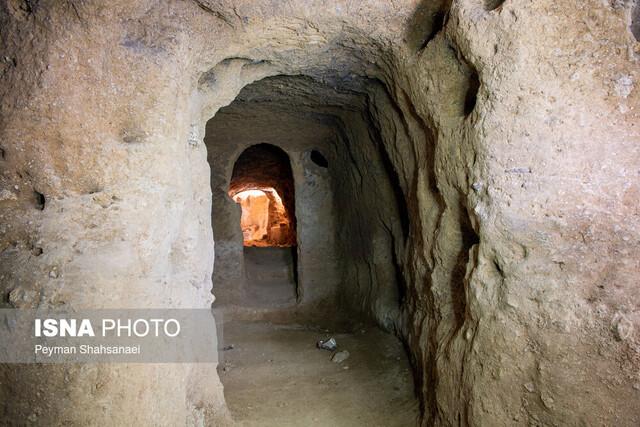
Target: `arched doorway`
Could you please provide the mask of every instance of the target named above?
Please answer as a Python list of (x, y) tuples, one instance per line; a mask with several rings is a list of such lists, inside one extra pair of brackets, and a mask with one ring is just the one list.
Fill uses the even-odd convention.
[(289, 157), (285, 151), (271, 144), (258, 144), (245, 149), (235, 162), (228, 193), (233, 200), (240, 205), (242, 212), (239, 226), (242, 230), (244, 262), (247, 282), (247, 296), (253, 304), (262, 306), (271, 304), (278, 305), (295, 302), (297, 296), (296, 263), (296, 247), (297, 243), (296, 228), (294, 180)]

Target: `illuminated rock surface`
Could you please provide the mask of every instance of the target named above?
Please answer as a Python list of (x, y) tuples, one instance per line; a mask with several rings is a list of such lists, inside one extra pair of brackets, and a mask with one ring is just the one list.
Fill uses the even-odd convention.
[[(4, 307), (209, 307), (214, 298), (231, 313), (284, 322), (293, 310), (304, 322), (320, 318), (372, 321), (404, 341), (415, 375), (423, 426), (599, 425), (634, 426), (640, 425), (640, 290), (638, 286), (640, 251), (640, 125), (638, 7), (635, 1), (332, 0), (316, 2), (298, 0), (90, 1), (6, 1), (0, 5), (0, 149), (0, 279)], [(2, 419), (52, 425), (222, 425), (230, 419), (215, 366), (169, 365), (2, 366)], [(279, 147), (289, 157), (293, 186), (290, 198), (272, 183), (294, 223), (295, 241), (264, 278), (285, 277), (289, 293), (259, 310), (240, 311), (253, 290), (247, 282), (239, 205), (229, 197), (234, 165), (245, 149), (264, 143)]]

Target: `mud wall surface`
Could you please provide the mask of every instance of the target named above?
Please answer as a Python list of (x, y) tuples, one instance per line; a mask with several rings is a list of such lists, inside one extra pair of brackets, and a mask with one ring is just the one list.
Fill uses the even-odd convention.
[[(239, 208), (229, 199), (223, 207), (230, 218), (211, 220), (212, 198), (231, 171), (208, 167), (204, 125), (248, 85), (271, 76), (299, 77), (245, 101), (269, 113), (296, 117), (278, 119), (283, 129), (291, 123), (314, 137), (288, 150), (296, 183), (296, 210), (300, 256), (311, 263), (300, 272), (302, 280), (313, 280), (321, 263), (330, 266), (326, 285), (304, 287), (303, 299), (333, 296), (402, 336), (407, 341), (418, 377), (424, 425), (637, 425), (640, 381), (638, 261), (640, 257), (638, 207), (638, 75), (637, 6), (633, 1), (395, 1), (172, 1), (56, 2), (7, 0), (0, 5), (1, 74), (0, 97), (0, 282), (5, 307), (207, 307), (212, 303), (212, 273), (237, 274), (213, 263), (217, 220), (239, 224)], [(221, 424), (227, 417), (215, 367), (97, 366), (2, 366), (2, 387), (3, 419), (36, 420), (44, 424)], [(324, 206), (321, 195), (331, 194), (335, 234), (314, 233), (305, 220)], [(230, 160), (246, 147), (244, 138), (215, 146)], [(220, 236), (214, 256), (232, 248), (239, 235)], [(320, 150), (330, 163), (326, 170), (310, 161), (310, 149)], [(276, 108), (268, 96), (291, 102), (298, 108)]]

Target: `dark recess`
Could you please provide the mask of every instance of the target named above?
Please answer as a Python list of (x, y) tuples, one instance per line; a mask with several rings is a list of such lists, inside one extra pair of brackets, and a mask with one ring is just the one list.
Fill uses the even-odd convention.
[(446, 13), (443, 11), (438, 11), (433, 14), (431, 25), (431, 29), (428, 35), (425, 39), (420, 47), (420, 50), (424, 49), (436, 36), (440, 32), (441, 32), (444, 26), (446, 18)]
[(474, 245), (479, 243), (480, 240), (472, 226), (466, 207), (461, 205), (459, 217), (462, 246), (458, 254), (456, 266), (451, 277), (450, 287), (452, 296), (452, 302), (456, 323), (456, 331), (462, 326), (465, 320), (466, 304), (465, 279), (467, 266), (470, 254), (470, 250)]
[(407, 203), (404, 194), (400, 185), (400, 179), (397, 172), (393, 166), (393, 165), (386, 150), (380, 144), (379, 149), (382, 162), (392, 188), (403, 235), (403, 238), (406, 243), (410, 230), (410, 218)]
[[(403, 242), (406, 244), (410, 231), (410, 219), (407, 202), (400, 184), (400, 179), (385, 148), (379, 143), (379, 149), (381, 160), (388, 177), (393, 193), (397, 210), (397, 217), (401, 225)], [(407, 298), (407, 284), (403, 272), (404, 268), (401, 261), (398, 257), (395, 248), (395, 236), (391, 229), (387, 227), (390, 237), (394, 243), (391, 251), (395, 273), (398, 296), (398, 305), (402, 308)]]
[(39, 210), (44, 210), (46, 201), (45, 196), (41, 193), (37, 191), (34, 191), (35, 201), (36, 208)]
[(640, 42), (640, 1), (636, 0), (632, 8), (631, 15), (631, 19), (630, 30), (636, 40)]
[(492, 11), (497, 9), (506, 1), (504, 0), (485, 0), (485, 9), (488, 11)]
[(20, 9), (21, 9), (28, 14), (32, 14), (35, 13), (40, 1), (41, 0), (24, 0), (22, 4), (20, 5)]
[(421, 0), (417, 6), (413, 14), (407, 23), (404, 38), (409, 48), (415, 52), (419, 52), (427, 46), (427, 45), (446, 25), (448, 15), (451, 5), (451, 0)]
[(480, 86), (480, 82), (478, 74), (474, 69), (469, 77), (468, 88), (465, 96), (464, 105), (464, 115), (469, 116), (473, 111), (476, 105), (477, 100), (477, 96)]
[(318, 151), (316, 150), (312, 150), (310, 154), (310, 158), (314, 164), (315, 164), (320, 167), (324, 168), (328, 168), (328, 162), (326, 158)]
[(398, 258), (394, 247), (391, 251), (395, 273), (395, 277), (397, 286), (398, 298), (398, 306), (401, 307), (405, 304), (407, 297), (407, 288), (408, 288), (403, 272), (404, 267)]
[(303, 296), (301, 291), (299, 279), (298, 264), (299, 264), (298, 257), (298, 253), (297, 246), (292, 246), (291, 251), (292, 259), (293, 281), (295, 285), (296, 300), (298, 303), (302, 301)]

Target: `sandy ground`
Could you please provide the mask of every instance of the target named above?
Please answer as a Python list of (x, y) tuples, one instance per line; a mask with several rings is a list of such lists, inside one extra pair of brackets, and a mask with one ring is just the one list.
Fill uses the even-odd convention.
[[(419, 406), (414, 396), (411, 370), (401, 344), (396, 338), (375, 328), (358, 329), (355, 333), (330, 334), (322, 330), (314, 330), (298, 325), (275, 325), (270, 323), (230, 320), (221, 327), (223, 346), (234, 346), (221, 353), (221, 361), (218, 369), (224, 386), (225, 397), (235, 421), (241, 426), (415, 426)], [(335, 336), (340, 350), (348, 350), (351, 356), (340, 364), (331, 361), (332, 352), (316, 349), (316, 340)]]

